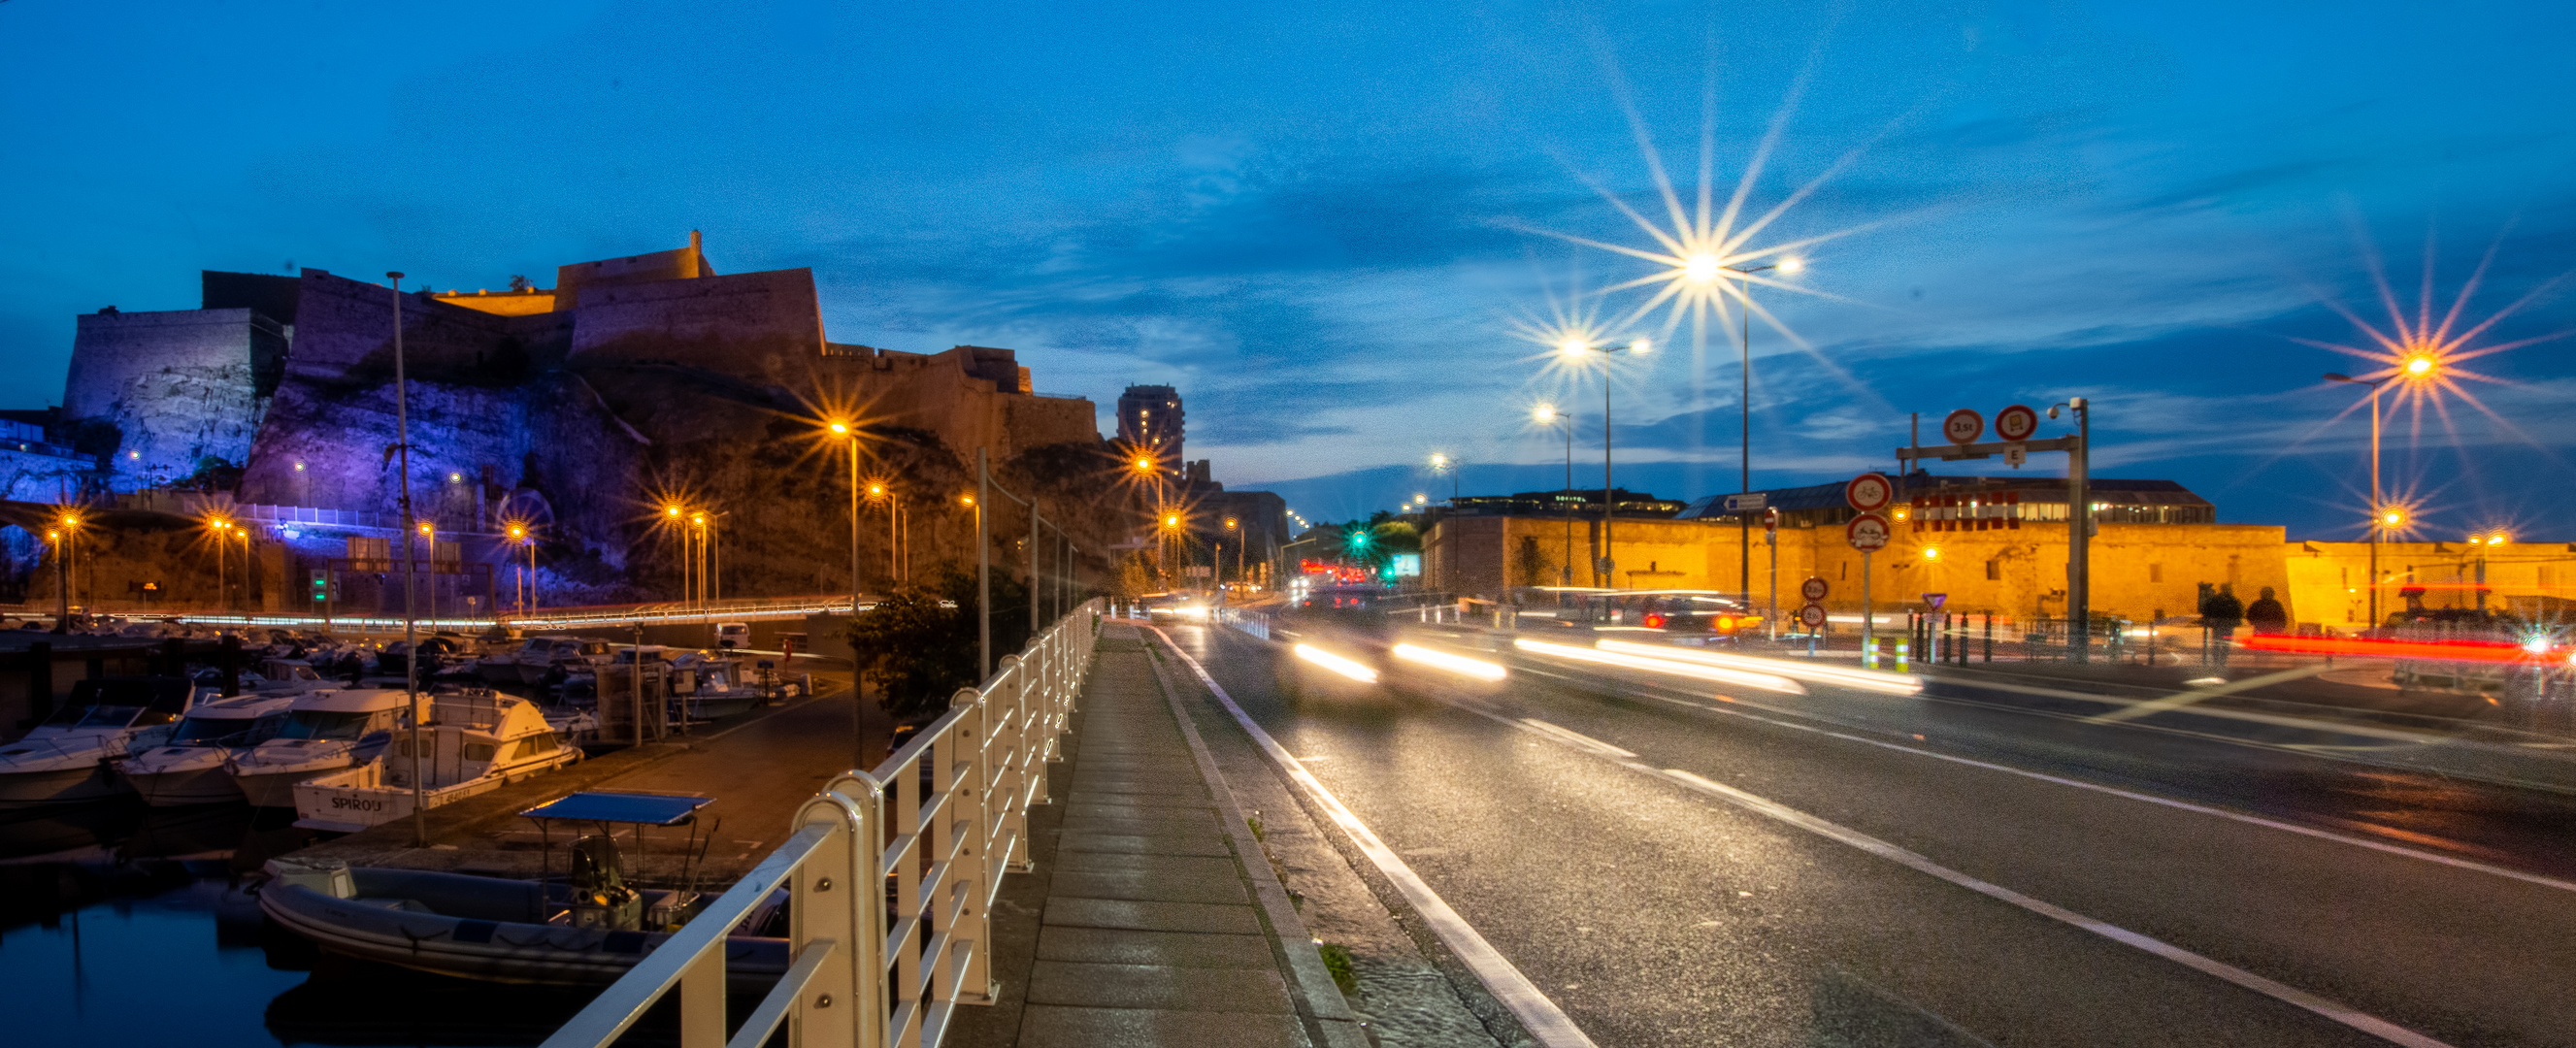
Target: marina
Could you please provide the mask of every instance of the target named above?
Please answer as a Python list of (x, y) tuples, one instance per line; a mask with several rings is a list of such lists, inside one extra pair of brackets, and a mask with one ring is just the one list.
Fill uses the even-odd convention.
[[(644, 738), (600, 739), (595, 690), (568, 686), (555, 638), (544, 639), (552, 679), (485, 681), (491, 657), (462, 642), (423, 652), (422, 728), (412, 731), (397, 642), (354, 641), (306, 659), (241, 657), (227, 698), (222, 663), (235, 645), (159, 636), (147, 675), (75, 681), (46, 726), (0, 748), (12, 805), (0, 812), (0, 972), (29, 993), (21, 1010), (31, 1043), (167, 1043), (166, 1005), (186, 1010), (191, 1044), (536, 1044), (687, 916), (709, 886), (721, 889), (782, 838), (787, 816), (825, 775), (851, 764), (853, 712), (840, 674), (802, 658), (787, 672), (751, 653), (646, 650), (652, 678), (634, 692), (632, 646), (571, 638), (569, 656), (628, 657), (625, 728), (645, 693), (662, 715), (644, 718)], [(746, 993), (785, 968), (783, 940), (747, 935), (736, 968)], [(116, 1005), (130, 980), (172, 989), (161, 1005), (126, 1016)], [(628, 820), (563, 804), (579, 799), (660, 807), (659, 818)], [(430, 934), (462, 951), (446, 962), (419, 963), (410, 947)], [(414, 848), (412, 739), (416, 737), (426, 844)], [(669, 1043), (673, 1036), (648, 1019), (632, 1043)], [(174, 641), (205, 660), (166, 658)], [(513, 655), (536, 642), (486, 646)]]

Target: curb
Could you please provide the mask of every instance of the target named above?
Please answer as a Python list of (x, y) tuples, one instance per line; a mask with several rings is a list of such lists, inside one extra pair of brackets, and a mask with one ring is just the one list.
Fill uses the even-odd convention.
[(1262, 849), (1214, 758), (1182, 703), (1158, 649), (1149, 640), (1146, 645), (1157, 684), (1176, 720), (1214, 802), (1229, 839), (1271, 931), (1275, 954), (1281, 962), (1298, 1009), (1313, 1044), (1330, 1048), (1370, 1048), (1371, 1042), (1326, 968), (1312, 938)]

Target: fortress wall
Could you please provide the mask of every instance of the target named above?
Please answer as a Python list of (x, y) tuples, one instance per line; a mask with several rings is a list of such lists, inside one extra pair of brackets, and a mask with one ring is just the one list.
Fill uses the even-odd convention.
[(246, 308), (80, 315), (64, 396), (64, 419), (113, 424), (121, 434), (112, 466), (121, 481), (176, 480), (194, 473), (200, 460), (209, 456), (236, 464), (246, 459), (260, 416), (264, 382), (285, 350), (285, 334), (274, 322)]
[[(286, 371), (309, 382), (388, 381), (393, 375), (391, 292), (381, 286), (307, 269), (302, 280), (294, 347)], [(526, 318), (501, 317), (437, 301), (422, 294), (406, 292), (402, 307), (405, 363), (414, 376), (445, 380), (472, 380), (473, 373), (489, 367), (505, 341), (520, 335)]]
[(745, 274), (590, 287), (580, 293), (568, 359), (574, 362), (659, 361), (773, 382), (798, 380), (822, 351), (823, 339), (819, 305), (810, 269), (801, 268)]

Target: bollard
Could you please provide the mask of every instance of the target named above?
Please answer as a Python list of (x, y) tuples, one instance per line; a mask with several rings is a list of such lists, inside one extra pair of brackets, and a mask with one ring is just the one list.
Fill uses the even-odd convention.
[(1880, 667), (1880, 642), (1873, 638), (1863, 646), (1863, 662), (1864, 668), (1874, 670)]
[(1901, 640), (1896, 643), (1895, 658), (1897, 672), (1910, 672), (1910, 642)]

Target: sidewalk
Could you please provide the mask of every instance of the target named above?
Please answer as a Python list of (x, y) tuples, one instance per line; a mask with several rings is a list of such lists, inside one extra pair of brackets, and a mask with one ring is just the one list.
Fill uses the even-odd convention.
[(1201, 740), (1177, 715), (1133, 626), (1108, 624), (1065, 751), (1067, 764), (1050, 776), (1055, 805), (1031, 811), (1033, 877), (1014, 879), (995, 908), (996, 974), (1004, 984), (998, 1008), (963, 1010), (951, 1043), (982, 1046), (1365, 1046), (1367, 1042)]

